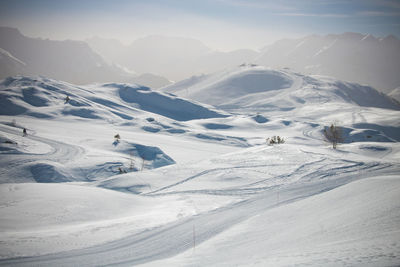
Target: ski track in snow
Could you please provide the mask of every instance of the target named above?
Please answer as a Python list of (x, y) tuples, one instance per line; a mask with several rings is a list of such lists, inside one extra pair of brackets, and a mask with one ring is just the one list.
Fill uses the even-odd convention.
[[(51, 147), (51, 151), (45, 154), (17, 153), (11, 153), (3, 155), (0, 159), (0, 166), (7, 166), (7, 168), (0, 168), (0, 179), (2, 182), (7, 181), (7, 178), (11, 177), (16, 180), (21, 179), (26, 179), (26, 174), (22, 167), (31, 163), (47, 161), (64, 164), (78, 159), (84, 155), (84, 149), (81, 147), (64, 143), (33, 135), (29, 135), (24, 137), (25, 138), (49, 145)], [(13, 135), (21, 135), (20, 129), (15, 129), (1, 125), (0, 126), (0, 130)]]
[[(193, 249), (194, 242), (198, 245), (216, 235), (239, 223), (256, 215), (262, 211), (281, 205), (291, 203), (318, 194), (328, 191), (360, 178), (361, 173), (363, 178), (371, 177), (381, 174), (395, 174), (399, 173), (399, 167), (377, 163), (365, 164), (361, 162), (342, 162), (337, 168), (328, 167), (329, 174), (325, 168), (312, 172), (314, 165), (321, 165), (322, 159), (314, 162), (301, 165), (293, 172), (279, 178), (289, 178), (296, 173), (308, 170), (309, 173), (303, 175), (297, 182), (285, 183), (275, 186), (246, 189), (247, 188), (237, 189), (235, 193), (242, 195), (250, 192), (252, 193), (259, 192), (256, 195), (247, 199), (221, 208), (169, 224), (112, 242), (88, 248), (63, 252), (35, 257), (26, 257), (0, 260), (0, 266), (76, 266), (91, 266), (104, 265), (129, 266), (174, 256), (189, 249)], [(168, 189), (210, 172), (216, 171), (219, 169), (211, 169), (187, 178), (182, 181), (152, 192), (152, 194)], [(187, 193), (216, 194), (231, 194), (236, 189), (222, 190), (195, 190)], [(338, 179), (330, 179), (320, 180), (332, 175), (341, 177)], [(196, 233), (195, 240), (193, 240), (193, 228)], [(279, 202), (275, 197), (279, 193)], [(308, 182), (301, 180), (308, 178)]]
[[(340, 114), (350, 125), (360, 123), (369, 124), (381, 110), (367, 110), (341, 100), (335, 110), (327, 103), (339, 99), (338, 94), (333, 94), (329, 83), (297, 74), (262, 70), (255, 73), (267, 73), (271, 79), (273, 73), (281, 78), (275, 86), (282, 85), (282, 80), (291, 82), (290, 87), (282, 89), (283, 93), (274, 101), (278, 90), (272, 86), (266, 92), (262, 92), (262, 86), (256, 86), (245, 95), (230, 99), (225, 104), (237, 112), (232, 118), (216, 110), (217, 117), (204, 121), (189, 121), (184, 127), (193, 127), (196, 139), (186, 133), (192, 131), (182, 130), (183, 142), (190, 142), (190, 149), (186, 148), (185, 152), (202, 150), (201, 141), (209, 144), (227, 141), (226, 137), (245, 142), (277, 131), (292, 134), (290, 142), (275, 149), (259, 143), (249, 148), (243, 148), (227, 155), (217, 155), (219, 151), (214, 151), (215, 158), (193, 163), (172, 165), (157, 172), (147, 171), (118, 176), (105, 177), (101, 182), (108, 182), (112, 189), (135, 192), (136, 187), (149, 187), (150, 191), (141, 193), (140, 199), (153, 200), (171, 196), (189, 199), (195, 207), (195, 197), (206, 199), (213, 197), (228, 197), (231, 201), (226, 204), (207, 207), (201, 212), (187, 217), (182, 216), (153, 228), (140, 227), (138, 233), (127, 235), (118, 239), (109, 239), (103, 243), (83, 244), (79, 249), (79, 234), (70, 229), (77, 239), (51, 240), (45, 244), (63, 245), (68, 248), (59, 252), (18, 257), (12, 252), (0, 261), (0, 266), (131, 266), (169, 258), (191, 250), (222, 233), (268, 210), (297, 202), (341, 187), (362, 179), (387, 175), (399, 176), (400, 166), (394, 155), (400, 151), (396, 145), (370, 143), (364, 149), (358, 140), (348, 146), (348, 151), (339, 149), (332, 151), (321, 146), (321, 130), (327, 119), (334, 118), (333, 111), (344, 111)], [(25, 182), (34, 175), (29, 167), (42, 162), (67, 168), (87, 154), (97, 155), (105, 139), (87, 142), (84, 148), (31, 134), (23, 138), (51, 147), (49, 151), (40, 154), (12, 152), (2, 154), (0, 158), (0, 182)], [(134, 120), (126, 129), (120, 121), (114, 125), (99, 124), (95, 127), (103, 126), (107, 135), (119, 129), (134, 132), (149, 129), (149, 114), (136, 111)], [(109, 87), (135, 92), (153, 104), (151, 96), (156, 95), (178, 104), (172, 108), (179, 110), (181, 101), (190, 106), (195, 105), (182, 99), (176, 100), (167, 95), (111, 83), (107, 88), (98, 87), (98, 94)], [(202, 94), (201, 89), (216, 85), (225, 76), (228, 85), (233, 85), (243, 73), (255, 71), (238, 69), (232, 76), (229, 71), (221, 76), (211, 76), (212, 80), (198, 86), (194, 84), (193, 90), (199, 90), (199, 96), (207, 98), (208, 94)], [(102, 227), (115, 231), (119, 223), (126, 223), (123, 217), (110, 222), (99, 221), (90, 230), (95, 231)], [(14, 242), (46, 242), (40, 232), (36, 236), (27, 229), (24, 241), (15, 237)], [(257, 108), (264, 112), (265, 122), (257, 124), (249, 118)], [(21, 129), (0, 124), (0, 131), (12, 135), (21, 135)], [(163, 116), (185, 119), (169, 113), (170, 109), (155, 115), (158, 122), (164, 120)], [(371, 248), (371, 252), (357, 253), (359, 257), (378, 257), (379, 253)], [(125, 99), (135, 107), (139, 106), (138, 99), (127, 94)], [(80, 181), (90, 172), (96, 174), (97, 165), (93, 169), (89, 167), (87, 172), (79, 171)], [(304, 104), (308, 102), (320, 114), (307, 117), (311, 113)], [(103, 104), (109, 103), (99, 98), (93, 108), (96, 112), (101, 110), (100, 99)], [(104, 149), (112, 155), (102, 154), (98, 157), (112, 157), (116, 151)], [(241, 107), (247, 107), (246, 116), (239, 117)], [(179, 144), (167, 148), (179, 152)], [(82, 183), (81, 186), (99, 186), (94, 183)], [(269, 94), (267, 98), (257, 96), (256, 93)], [(1, 205), (12, 208), (12, 201)], [(390, 113), (390, 117), (386, 122), (395, 117), (396, 113)], [(302, 253), (291, 257), (308, 257)], [(179, 88), (188, 94), (189, 88)], [(157, 112), (152, 105), (147, 110)], [(298, 110), (306, 112), (296, 117)], [(8, 190), (13, 191), (13, 184), (9, 184)], [(326, 104), (328, 109), (317, 109)], [(224, 138), (217, 139), (222, 131)], [(207, 106), (201, 106), (202, 110), (207, 111)], [(361, 150), (369, 150), (363, 156)], [(346, 89), (344, 85), (335, 89)], [(85, 126), (90, 125), (86, 117)], [(220, 92), (223, 100), (226, 94)], [(99, 136), (93, 135), (93, 140)]]

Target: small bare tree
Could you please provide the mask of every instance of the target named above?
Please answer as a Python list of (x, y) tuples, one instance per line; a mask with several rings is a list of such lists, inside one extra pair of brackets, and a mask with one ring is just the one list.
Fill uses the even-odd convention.
[(343, 136), (341, 127), (337, 126), (336, 123), (332, 123), (330, 127), (325, 127), (323, 134), (326, 141), (332, 143), (332, 145), (333, 149), (336, 149), (338, 143), (343, 142)]

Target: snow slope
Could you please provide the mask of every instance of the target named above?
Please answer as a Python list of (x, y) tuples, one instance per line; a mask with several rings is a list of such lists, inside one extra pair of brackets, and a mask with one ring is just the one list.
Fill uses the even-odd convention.
[(298, 74), (285, 70), (278, 71), (259, 66), (247, 65), (242, 65), (239, 67), (199, 78), (192, 78), (163, 88), (162, 90), (171, 93), (201, 102), (210, 104), (225, 109), (242, 109), (244, 108), (256, 110), (282, 110), (295, 109), (312, 104), (337, 103), (345, 103), (354, 104), (367, 107), (379, 107), (400, 110), (400, 105), (392, 99), (370, 87), (366, 86), (338, 81), (328, 77), (318, 76), (311, 77)]
[(380, 176), (351, 183), (328, 192), (310, 197), (293, 203), (281, 203), (272, 208), (261, 211), (255, 216), (234, 226), (225, 232), (218, 234), (209, 241), (166, 261), (156, 261), (145, 266), (191, 266), (195, 265), (210, 266), (273, 266), (390, 266), (398, 264), (400, 250), (398, 224), (399, 220), (398, 215), (399, 206), (398, 201), (400, 190), (400, 180), (398, 176)]
[[(180, 97), (135, 85), (110, 83), (78, 86), (42, 77), (11, 77), (0, 82), (0, 260), (0, 266), (103, 266), (107, 265), (130, 266), (142, 264), (146, 266), (267, 266), (320, 265), (337, 266), (393, 266), (400, 262), (399, 222), (400, 210), (397, 199), (400, 192), (399, 106), (397, 102), (371, 88), (338, 81), (328, 77), (304, 76), (284, 70), (271, 70), (255, 66), (242, 66), (222, 72), (190, 79), (163, 89)], [(323, 128), (336, 121), (342, 127), (344, 140), (335, 151), (322, 138)], [(287, 142), (279, 145), (267, 145), (265, 139), (275, 135), (281, 135)], [(29, 130), (23, 137), (22, 128)], [(193, 98), (198, 103), (181, 97)]]
[[(80, 87), (66, 83), (44, 78), (33, 78), (21, 76), (15, 76), (3, 80), (0, 86), (2, 92), (1, 105), (1, 114), (8, 115), (18, 115), (23, 114), (41, 118), (51, 118), (63, 115), (70, 115), (83, 118), (108, 120), (114, 120), (119, 117), (125, 120), (132, 120), (134, 117), (123, 114), (130, 113), (139, 113), (138, 108), (147, 111), (178, 120), (185, 120), (216, 117), (222, 117), (223, 115), (214, 110), (199, 104), (195, 104), (176, 97), (153, 91), (150, 88), (137, 85), (119, 84), (114, 83), (108, 84)], [(72, 100), (67, 102), (64, 100), (67, 95)], [(185, 114), (180, 114), (181, 109), (185, 110)]]
[(400, 102), (400, 87), (397, 88), (393, 90), (393, 91), (389, 93), (389, 97), (390, 96)]
[(258, 64), (274, 68), (280, 68), (287, 67), (304, 74), (327, 75), (335, 77), (339, 79), (363, 84), (367, 84), (377, 89), (382, 92), (388, 93), (400, 85), (400, 79), (398, 73), (400, 66), (400, 40), (391, 34), (382, 38), (367, 34), (363, 34), (351, 32), (339, 34), (331, 34), (323, 36), (317, 35), (311, 35), (295, 39), (283, 39), (265, 47), (259, 56), (255, 61)]

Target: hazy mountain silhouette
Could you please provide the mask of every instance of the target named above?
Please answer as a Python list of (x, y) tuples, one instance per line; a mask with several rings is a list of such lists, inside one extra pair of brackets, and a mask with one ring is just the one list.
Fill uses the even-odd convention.
[(370, 85), (384, 92), (389, 92), (400, 85), (400, 42), (395, 36), (388, 36), (384, 38), (377, 38), (371, 35), (365, 35), (357, 33), (345, 33), (343, 34), (334, 34), (323, 36), (312, 35), (297, 39), (286, 39), (278, 41), (271, 45), (265, 47), (257, 61), (260, 64), (272, 67), (288, 67), (300, 72), (308, 74), (319, 74), (332, 76), (339, 79), (361, 83)]
[[(126, 82), (136, 82), (137, 75), (128, 72), (116, 65), (109, 64), (99, 55), (92, 50), (86, 42), (69, 40), (61, 41), (57, 41), (45, 39), (27, 37), (21, 34), (17, 29), (5, 27), (0, 27), (0, 78), (18, 74), (29, 75), (41, 75), (78, 84), (83, 84), (95, 82), (109, 82), (113, 81)], [(153, 83), (152, 76), (156, 79), (156, 84), (165, 85), (170, 82), (165, 79), (162, 83), (163, 78), (149, 74), (141, 79), (145, 86)]]
[(178, 81), (197, 74), (214, 72), (222, 69), (240, 64), (255, 59), (258, 54), (256, 51), (243, 49), (230, 52), (225, 52), (215, 51), (205, 45), (200, 41), (194, 39), (177, 37), (171, 37), (154, 35), (136, 40), (131, 45), (124, 45), (116, 40), (97, 37), (91, 38), (86, 40), (93, 50), (102, 55), (108, 62), (120, 65), (126, 67), (132, 71), (139, 73), (147, 73), (149, 72), (164, 76), (172, 80)]
[(297, 39), (283, 39), (265, 47), (258, 52), (253, 50), (237, 50), (229, 52), (223, 52), (212, 50), (198, 40), (177, 37), (151, 36), (134, 41), (131, 45), (124, 45), (117, 40), (107, 39), (97, 37), (86, 40), (93, 49), (111, 63), (123, 66), (134, 72), (141, 73), (149, 72), (164, 76), (177, 81), (196, 75), (211, 73), (244, 63), (255, 63), (269, 67), (278, 68), (288, 67), (296, 71), (307, 74), (318, 74), (332, 76), (339, 79), (369, 85), (387, 93), (400, 86), (400, 42), (395, 36), (388, 36), (384, 38), (377, 38), (371, 35), (366, 35), (358, 33), (345, 33), (341, 34), (332, 34), (324, 36), (312, 35)]
[(212, 50), (200, 41), (188, 38), (159, 36), (154, 35), (139, 39), (127, 46), (117, 40), (95, 37), (82, 41), (57, 41), (23, 36), (17, 29), (0, 27), (0, 78), (18, 74), (29, 75), (41, 75), (78, 84), (97, 82), (133, 82), (156, 88), (169, 84), (170, 80), (179, 81), (195, 75), (211, 73), (246, 63), (254, 63), (274, 68), (290, 68), (295, 71), (307, 74), (318, 74), (332, 76), (338, 79), (370, 85), (381, 91), (389, 93), (400, 86), (400, 42), (394, 35), (382, 38), (356, 33), (332, 34), (324, 36), (312, 35), (297, 39), (283, 39), (263, 48), (260, 52), (245, 49), (226, 52)]

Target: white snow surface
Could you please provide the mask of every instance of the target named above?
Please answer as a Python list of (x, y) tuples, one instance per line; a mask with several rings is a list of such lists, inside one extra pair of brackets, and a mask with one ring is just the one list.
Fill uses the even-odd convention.
[(257, 111), (286, 111), (289, 109), (296, 109), (314, 104), (322, 104), (329, 103), (346, 104), (351, 103), (359, 106), (388, 108), (399, 110), (399, 103), (387, 96), (370, 87), (357, 84), (338, 81), (329, 77), (317, 76), (312, 77), (283, 70), (272, 70), (262, 66), (244, 65), (239, 67), (201, 77), (188, 79), (172, 85), (162, 88), (163, 91), (168, 92), (184, 97), (226, 109), (232, 110), (245, 108)]
[[(98, 84), (78, 86), (42, 77), (11, 76), (0, 83), (0, 266), (8, 266), (303, 266), (397, 266), (400, 261), (400, 106), (398, 102), (370, 87), (342, 82), (329, 77), (300, 75), (286, 70), (272, 70), (252, 65), (245, 65), (221, 72), (192, 78), (167, 87), (160, 92), (132, 84)], [(342, 127), (343, 139), (336, 150), (323, 140), (322, 131), (333, 122)], [(278, 134), (286, 140), (285, 144), (267, 145), (265, 139)], [(23, 135), (22, 128), (27, 129), (27, 136)]]
[(389, 93), (389, 96), (395, 99), (400, 102), (400, 87), (397, 88), (393, 90), (393, 91)]

